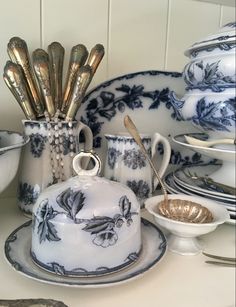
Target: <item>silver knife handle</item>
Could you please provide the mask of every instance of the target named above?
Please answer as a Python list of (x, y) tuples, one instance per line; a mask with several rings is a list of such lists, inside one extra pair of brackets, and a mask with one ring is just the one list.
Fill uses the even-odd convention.
[(87, 63), (92, 69), (92, 74), (94, 75), (105, 53), (104, 46), (100, 44), (98, 44), (94, 46), (90, 52), (89, 57)]
[(86, 47), (82, 44), (78, 44), (71, 49), (70, 57), (67, 74), (66, 79), (63, 96), (63, 103), (61, 109), (62, 112), (65, 113), (67, 109), (70, 97), (73, 91), (74, 84), (76, 75), (77, 75), (78, 71), (84, 64), (85, 63), (88, 56), (88, 51)]
[(10, 61), (8, 61), (5, 66), (4, 69), (4, 73), (3, 77), (6, 84), (12, 93), (19, 104), (25, 115), (27, 119), (32, 119), (30, 120), (36, 119), (36, 115), (34, 110), (31, 104), (31, 100), (30, 96), (28, 92), (27, 85), (21, 66)]
[(53, 100), (54, 98), (55, 108), (59, 110), (62, 104), (62, 83), (63, 67), (64, 57), (65, 51), (62, 45), (58, 42), (52, 42), (48, 47), (49, 62), (50, 72), (51, 85)]
[(32, 53), (33, 63), (34, 69), (36, 74), (41, 91), (44, 97), (46, 109), (51, 119), (54, 116), (55, 112), (55, 108), (53, 99), (51, 91), (50, 81), (49, 62), (49, 57), (47, 53), (47, 52), (42, 49), (37, 49)]
[(66, 115), (66, 121), (73, 120), (81, 104), (82, 100), (83, 99), (87, 89), (92, 79), (92, 70), (90, 66), (86, 65), (81, 67), (76, 78), (75, 83), (75, 84), (71, 98), (69, 102), (69, 106)]
[(22, 68), (24, 75), (32, 96), (34, 101), (34, 106), (38, 116), (42, 116), (44, 111), (44, 107), (38, 90), (36, 81), (33, 72), (30, 61), (30, 58), (27, 45), (25, 41), (22, 39), (18, 37), (14, 37), (10, 39), (10, 40), (7, 47), (8, 53), (10, 57), (13, 62), (19, 64)]

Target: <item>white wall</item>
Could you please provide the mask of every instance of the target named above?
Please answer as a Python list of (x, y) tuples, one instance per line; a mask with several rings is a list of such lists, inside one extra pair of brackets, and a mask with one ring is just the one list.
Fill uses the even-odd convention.
[[(67, 55), (65, 63), (66, 69), (68, 61), (68, 55), (72, 46), (79, 43), (83, 43), (90, 49), (97, 43), (101, 43), (105, 46), (106, 54), (96, 74), (91, 87), (109, 78), (129, 72), (152, 69), (174, 71), (181, 71), (188, 59), (183, 55), (184, 50), (196, 41), (215, 31), (224, 24), (235, 19), (235, 8), (221, 5), (190, 0), (61, 0), (10, 0), (0, 0), (0, 72), (8, 59), (6, 48), (9, 39), (14, 36), (19, 36), (26, 41), (31, 52), (38, 47), (46, 48), (53, 41), (58, 41), (65, 47)], [(0, 129), (16, 130), (21, 131), (21, 121), (23, 114), (13, 97), (0, 77)], [(11, 187), (0, 196), (5, 195), (15, 190)]]

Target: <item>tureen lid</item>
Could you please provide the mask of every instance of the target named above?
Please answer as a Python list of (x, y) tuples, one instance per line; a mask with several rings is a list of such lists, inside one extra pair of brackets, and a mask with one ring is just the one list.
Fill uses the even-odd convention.
[[(103, 177), (97, 176), (101, 169), (101, 162), (98, 156), (92, 152), (81, 152), (73, 158), (73, 167), (78, 176), (75, 176), (63, 182), (55, 184), (45, 189), (40, 195), (33, 208), (33, 213), (36, 215), (41, 214), (40, 211), (45, 211), (45, 205), (55, 212), (60, 212), (54, 220), (61, 222), (70, 221), (71, 216), (73, 219), (84, 218), (93, 214), (103, 216), (108, 213), (113, 215), (120, 206), (122, 213), (124, 208), (128, 207), (137, 210), (139, 209), (139, 203), (134, 193), (130, 188), (123, 184), (109, 180)], [(92, 158), (94, 165), (92, 169), (87, 170), (83, 169), (82, 165), (84, 161), (83, 158)]]
[(210, 46), (221, 45), (222, 49), (227, 48), (227, 45), (234, 43), (236, 39), (236, 31), (235, 33), (236, 27), (236, 22), (230, 22), (222, 27), (215, 33), (210, 35), (203, 39), (198, 42), (195, 43), (186, 50), (184, 54), (187, 56), (191, 55), (192, 52), (196, 50), (203, 49)]

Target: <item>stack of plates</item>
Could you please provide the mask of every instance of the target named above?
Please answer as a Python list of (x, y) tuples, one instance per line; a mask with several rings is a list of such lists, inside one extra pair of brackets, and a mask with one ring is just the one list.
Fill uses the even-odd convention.
[(228, 222), (233, 224), (236, 220), (236, 202), (235, 189), (215, 183), (213, 183), (209, 180), (203, 179), (207, 177), (210, 179), (210, 175), (222, 166), (219, 164), (205, 164), (203, 165), (197, 165), (184, 166), (177, 170), (167, 175), (164, 181), (166, 187), (169, 193), (174, 194), (180, 194), (195, 195), (200, 196), (216, 201), (221, 205), (226, 207), (230, 214), (230, 219)]

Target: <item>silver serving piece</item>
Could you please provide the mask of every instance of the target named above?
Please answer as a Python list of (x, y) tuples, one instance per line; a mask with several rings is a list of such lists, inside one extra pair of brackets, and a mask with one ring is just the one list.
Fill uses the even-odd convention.
[(88, 64), (91, 68), (92, 70), (92, 76), (94, 75), (103, 57), (105, 52), (104, 50), (104, 46), (100, 44), (96, 44), (92, 49), (90, 52), (87, 62), (87, 66)]
[(19, 104), (27, 119), (33, 120), (36, 119), (36, 114), (32, 106), (31, 102), (31, 98), (28, 91), (27, 87), (27, 83), (24, 76), (21, 66), (10, 61), (7, 61), (7, 62), (4, 68), (4, 72), (3, 77), (6, 84), (12, 93)]
[(70, 121), (73, 120), (81, 104), (82, 100), (84, 97), (86, 91), (91, 81), (92, 77), (92, 71), (90, 66), (89, 65), (85, 65), (80, 68), (77, 76), (75, 82), (74, 88), (69, 102), (69, 106), (66, 115), (66, 121)]
[(22, 39), (18, 37), (14, 37), (12, 38), (11, 38), (7, 46), (7, 50), (10, 58), (13, 62), (19, 64), (22, 68), (26, 81), (31, 93), (33, 99), (35, 111), (36, 111), (37, 117), (39, 117), (43, 116), (44, 108), (42, 101), (40, 97), (40, 94), (37, 87), (37, 83), (31, 66), (29, 52), (28, 53), (28, 48), (26, 42)]
[(39, 85), (45, 101), (45, 106), (50, 118), (52, 118), (55, 114), (55, 108), (53, 99), (52, 95), (50, 78), (49, 57), (47, 53), (47, 52), (42, 49), (38, 48), (33, 52), (32, 56), (33, 60), (33, 64), (36, 75), (37, 76)]
[(79, 70), (85, 63), (88, 56), (88, 52), (86, 47), (82, 44), (78, 44), (71, 49), (69, 64), (66, 78), (63, 96), (63, 102), (61, 107), (61, 111), (65, 114), (68, 107), (70, 97), (71, 97), (74, 85), (76, 76)]
[(141, 138), (137, 129), (135, 125), (131, 119), (127, 114), (124, 119), (124, 124), (126, 128), (139, 146), (149, 163), (151, 167), (161, 186), (164, 196), (164, 200), (158, 203), (157, 206), (158, 213), (166, 217), (167, 218), (190, 223), (207, 223), (212, 221), (213, 217), (210, 211), (206, 208), (197, 203), (192, 202), (187, 200), (177, 199), (168, 199), (168, 195), (165, 187), (159, 175), (142, 142)]
[(65, 51), (62, 45), (58, 42), (52, 42), (48, 47), (49, 62), (51, 82), (51, 86), (53, 98), (54, 99), (55, 109), (60, 109), (62, 104), (62, 81), (63, 67), (64, 57)]
[(217, 260), (215, 261), (209, 260), (205, 261), (206, 263), (215, 265), (219, 266), (236, 267), (236, 258), (230, 257), (220, 256), (211, 254), (204, 252), (203, 251), (203, 255), (204, 255), (210, 258), (215, 259)]

